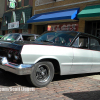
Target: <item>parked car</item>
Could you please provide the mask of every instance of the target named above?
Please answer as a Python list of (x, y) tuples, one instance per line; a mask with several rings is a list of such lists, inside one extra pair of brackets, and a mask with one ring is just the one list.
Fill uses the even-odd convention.
[(11, 34), (7, 34), (2, 37), (1, 40), (2, 42), (2, 40), (7, 41), (32, 41), (36, 39), (39, 35), (33, 34), (28, 34), (14, 33), (9, 33)]
[(21, 41), (17, 41), (12, 43), (1, 43), (0, 46), (1, 51), (0, 52), (0, 64), (1, 62), (0, 68), (6, 71), (14, 73), (18, 75), (26, 75), (29, 82), (33, 84), (34, 86), (38, 87), (42, 87), (47, 85), (51, 82), (53, 78), (55, 73), (62, 75), (77, 74), (87, 73), (100, 72), (100, 42), (99, 38), (96, 37), (89, 34), (79, 32), (69, 31), (58, 31), (56, 32), (46, 32), (46, 33), (42, 35), (34, 41), (25, 42)]
[(3, 36), (4, 35), (0, 35), (0, 40)]

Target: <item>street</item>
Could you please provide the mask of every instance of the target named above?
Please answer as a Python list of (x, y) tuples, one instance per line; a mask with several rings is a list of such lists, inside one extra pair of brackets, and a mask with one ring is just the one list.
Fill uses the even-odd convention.
[[(6, 72), (4, 72), (0, 71), (0, 100), (100, 100), (100, 81), (99, 77), (100, 77), (99, 73), (91, 74), (72, 75), (68, 75), (64, 76), (55, 75), (54, 79), (53, 80), (48, 86), (41, 88), (36, 88), (31, 86), (27, 81), (25, 76), (19, 76)], [(4, 92), (4, 88), (19, 88), (25, 87), (23, 88), (33, 88), (36, 90), (34, 91), (19, 91), (13, 90), (7, 91), (5, 90)]]

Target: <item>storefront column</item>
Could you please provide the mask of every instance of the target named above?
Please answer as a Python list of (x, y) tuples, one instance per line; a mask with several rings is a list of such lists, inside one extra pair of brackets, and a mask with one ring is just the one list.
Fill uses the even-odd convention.
[(32, 24), (31, 34), (37, 34), (37, 26)]
[(6, 29), (5, 34), (8, 34), (8, 31)]
[(79, 26), (78, 30), (79, 32), (83, 32), (84, 34), (85, 30), (85, 20), (79, 19)]

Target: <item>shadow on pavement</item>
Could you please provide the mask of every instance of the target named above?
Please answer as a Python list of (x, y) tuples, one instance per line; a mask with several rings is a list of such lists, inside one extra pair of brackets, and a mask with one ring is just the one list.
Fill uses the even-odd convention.
[(85, 92), (77, 92), (69, 93), (65, 93), (62, 95), (66, 96), (72, 100), (100, 100), (100, 91), (87, 91)]
[(76, 78), (89, 76), (96, 75), (100, 75), (100, 73), (88, 73), (86, 74), (77, 74), (69, 75), (65, 75), (61, 76), (56, 74), (54, 77), (53, 81), (56, 81), (63, 80)]
[(15, 74), (4, 71), (0, 71), (0, 85), (3, 86), (19, 86), (17, 85), (21, 86), (19, 85), (27, 87), (31, 87), (31, 86), (26, 79), (26, 76), (22, 76), (16, 75)]
[[(19, 86), (17, 85), (21, 86), (19, 85), (27, 87), (32, 87), (34, 86), (30, 85), (26, 78), (26, 76), (22, 76), (16, 75), (12, 73), (4, 71), (0, 71), (0, 85), (3, 86)], [(70, 75), (66, 75), (62, 76), (58, 75), (55, 75), (53, 81), (57, 81), (70, 79), (82, 77), (94, 75), (96, 75), (100, 74), (100, 73), (94, 73), (92, 74), (84, 74)]]

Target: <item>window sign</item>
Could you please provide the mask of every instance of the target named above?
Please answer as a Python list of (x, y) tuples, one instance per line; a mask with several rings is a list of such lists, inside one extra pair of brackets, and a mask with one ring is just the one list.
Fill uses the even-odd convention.
[(9, 8), (15, 8), (16, 6), (16, 0), (9, 0)]
[(10, 2), (9, 7), (10, 8), (15, 8), (15, 3), (14, 2)]
[(8, 29), (20, 28), (19, 27), (19, 21), (16, 22), (8, 23)]
[(62, 30), (69, 31), (78, 31), (78, 24), (74, 23), (76, 24), (72, 23), (68, 24), (69, 23), (65, 23), (63, 24), (52, 24), (47, 26), (47, 30), (50, 31), (58, 31)]

